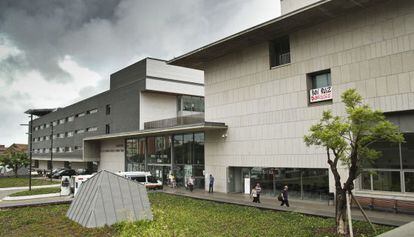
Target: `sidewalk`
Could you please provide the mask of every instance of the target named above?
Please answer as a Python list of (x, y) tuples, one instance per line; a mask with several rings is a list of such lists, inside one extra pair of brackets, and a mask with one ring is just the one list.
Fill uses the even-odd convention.
[[(21, 190), (25, 190), (27, 189), (28, 191), (29, 187), (30, 186), (24, 186), (20, 187), (12, 187), (4, 188), (0, 188), (0, 192), (3, 191)], [(44, 185), (36, 186), (32, 186), (32, 189), (46, 188), (53, 187), (60, 187), (60, 184), (52, 184), (50, 185)]]
[(68, 204), (72, 202), (73, 198), (68, 196), (63, 196), (61, 197), (53, 197), (37, 199), (22, 200), (14, 201), (0, 201), (0, 209), (3, 208), (13, 208), (17, 207), (34, 206), (48, 205), (55, 204)]
[[(309, 201), (294, 199), (289, 199), (290, 207), (280, 206), (280, 202), (276, 200), (276, 198), (265, 196), (261, 196), (261, 203), (253, 203), (249, 196), (244, 194), (237, 194), (215, 193), (211, 194), (202, 190), (194, 190), (192, 193), (184, 189), (173, 189), (168, 187), (164, 187), (164, 192), (171, 194), (190, 197), (198, 199), (227, 203), (246, 206), (251, 206), (263, 209), (266, 209), (278, 211), (291, 211), (311, 215), (325, 217), (335, 217), (335, 209), (332, 203), (328, 207), (328, 202)], [(403, 214), (388, 212), (365, 210), (366, 213), (373, 223), (394, 226), (399, 226), (414, 221), (414, 215)], [(351, 212), (354, 220), (366, 221), (359, 209), (353, 208)]]

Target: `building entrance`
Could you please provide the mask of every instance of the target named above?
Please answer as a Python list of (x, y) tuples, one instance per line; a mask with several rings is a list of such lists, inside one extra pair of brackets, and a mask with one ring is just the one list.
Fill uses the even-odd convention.
[(289, 185), (289, 196), (297, 198), (318, 200), (316, 199), (324, 200), (329, 198), (329, 186), (328, 169), (285, 168), (241, 167), (229, 167), (228, 174), (229, 181), (228, 188), (228, 192), (245, 193), (245, 194), (250, 193), (251, 189), (258, 183), (262, 186), (262, 195), (270, 195), (274, 196), (278, 195), (285, 185)]

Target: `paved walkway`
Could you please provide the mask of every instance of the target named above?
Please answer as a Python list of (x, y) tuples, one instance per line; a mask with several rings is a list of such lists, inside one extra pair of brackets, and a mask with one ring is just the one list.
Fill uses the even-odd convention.
[[(310, 215), (326, 217), (335, 217), (335, 209), (332, 203), (328, 207), (328, 202), (308, 201), (293, 199), (289, 199), (290, 207), (280, 206), (280, 202), (276, 198), (264, 196), (261, 197), (261, 203), (256, 204), (252, 202), (248, 195), (240, 194), (235, 194), (215, 193), (211, 194), (202, 190), (194, 190), (192, 193), (184, 189), (178, 189), (164, 188), (164, 192), (172, 194), (200, 199), (246, 206), (252, 206), (263, 209), (267, 209), (281, 211), (291, 211)], [(399, 226), (414, 221), (414, 215), (403, 214), (397, 213), (365, 210), (368, 216), (373, 223), (395, 226)], [(351, 212), (354, 220), (365, 220), (359, 209), (353, 208)]]
[(13, 201), (0, 201), (0, 209), (3, 208), (12, 208), (16, 207), (33, 206), (47, 205), (54, 204), (61, 204), (70, 203), (74, 199), (72, 198), (67, 196), (64, 196), (60, 197), (55, 197), (36, 199), (23, 200)]

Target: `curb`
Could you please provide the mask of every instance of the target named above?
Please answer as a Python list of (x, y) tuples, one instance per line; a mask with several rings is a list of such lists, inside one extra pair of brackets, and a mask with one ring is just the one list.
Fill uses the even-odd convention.
[(1, 200), (8, 201), (27, 200), (33, 199), (44, 198), (55, 197), (59, 197), (61, 196), (60, 193), (52, 193), (48, 194), (42, 194), (36, 195), (18, 196), (14, 197), (8, 196), (5, 197)]
[[(23, 186), (25, 187), (12, 187), (4, 188), (0, 188), (0, 191), (4, 191), (21, 190), (25, 190), (29, 188), (28, 186)], [(46, 188), (51, 187), (60, 187), (60, 184), (53, 184), (51, 185), (46, 185), (36, 186), (32, 186), (32, 189)]]

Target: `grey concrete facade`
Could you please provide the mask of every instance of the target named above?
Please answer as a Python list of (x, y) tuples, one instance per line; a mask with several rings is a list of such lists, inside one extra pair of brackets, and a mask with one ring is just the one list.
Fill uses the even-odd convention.
[[(53, 124), (53, 146), (56, 150), (53, 153), (54, 168), (63, 167), (64, 162), (74, 162), (76, 168), (86, 168), (86, 162), (97, 162), (99, 159), (84, 159), (83, 152), (83, 138), (110, 133), (118, 133), (141, 130), (144, 122), (177, 116), (177, 96), (183, 94), (203, 96), (203, 85), (204, 81), (202, 71), (167, 65), (163, 60), (147, 58), (110, 75), (110, 89), (102, 93), (34, 119), (32, 140), (33, 144), (33, 160), (39, 160), (39, 168), (47, 170), (47, 162), (50, 158), (51, 138)], [(158, 110), (156, 115), (147, 114), (143, 117), (140, 107), (145, 108), (144, 114), (148, 112), (150, 107), (154, 105), (153, 98), (157, 98), (160, 107), (169, 106), (168, 115)], [(165, 81), (170, 83), (168, 90), (162, 90), (162, 85)], [(165, 75), (161, 78), (153, 75)], [(184, 91), (180, 87), (188, 87)], [(141, 98), (147, 99), (142, 103)]]
[[(328, 169), (325, 150), (321, 148), (307, 147), (303, 141), (303, 136), (308, 133), (310, 126), (319, 120), (324, 110), (332, 109), (334, 114), (345, 115), (344, 107), (339, 96), (348, 88), (356, 88), (368, 104), (385, 112), (394, 112), (414, 110), (414, 2), (409, 0), (387, 1), (356, 1), (356, 3), (332, 0), (320, 5), (314, 9), (307, 9), (273, 20), (189, 53), (170, 61), (170, 64), (203, 69), (205, 73), (205, 88), (206, 120), (222, 122), (229, 126), (225, 138), (221, 132), (205, 132), (205, 151), (206, 173), (215, 175), (216, 181), (216, 191), (228, 192), (230, 180), (229, 167), (275, 167), (298, 168), (321, 168)], [(333, 97), (332, 102), (309, 104), (308, 74), (324, 70), (330, 70), (332, 81)], [(273, 68), (269, 63), (269, 41), (285, 35), (289, 37), (291, 62)], [(414, 200), (414, 193), (373, 191), (369, 193), (382, 197)], [(296, 19), (310, 19), (301, 27), (296, 27)], [(329, 190), (334, 191), (333, 177), (329, 174)]]

